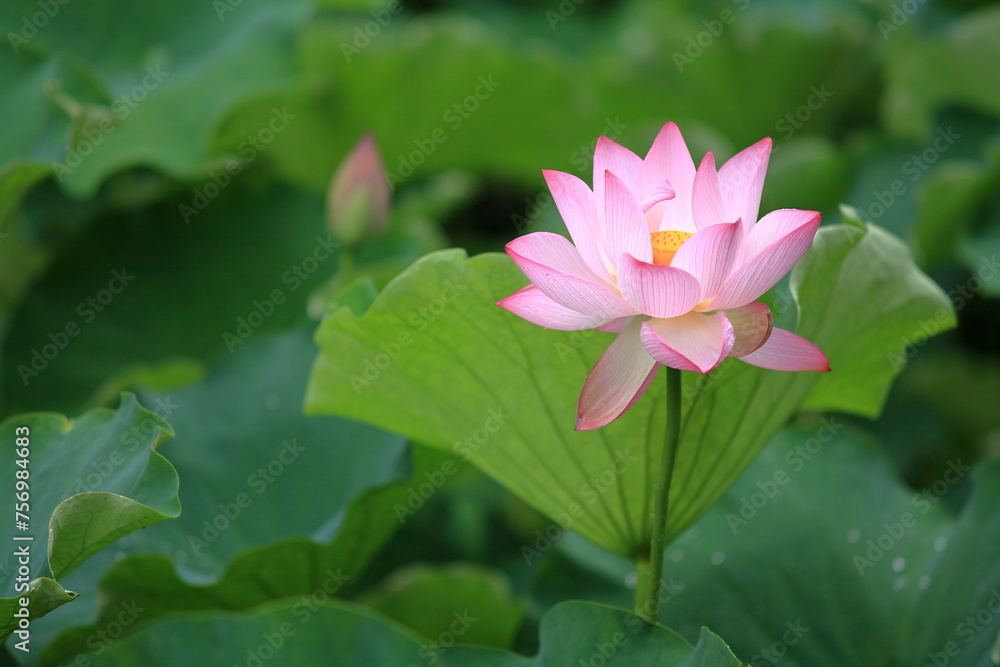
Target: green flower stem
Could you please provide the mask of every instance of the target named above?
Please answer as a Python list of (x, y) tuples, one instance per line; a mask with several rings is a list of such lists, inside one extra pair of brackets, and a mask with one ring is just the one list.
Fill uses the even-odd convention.
[(348, 284), (353, 277), (357, 247), (353, 244), (345, 243), (341, 246), (341, 251), (336, 276), (341, 287)]
[(634, 556), (636, 572), (636, 584), (634, 600), (634, 613), (639, 616), (647, 620), (643, 610), (646, 604), (646, 597), (649, 586), (650, 567), (648, 552), (644, 549), (642, 552)]
[(681, 405), (681, 371), (667, 366), (667, 418), (665, 438), (658, 479), (654, 488), (654, 505), (652, 515), (652, 534), (648, 564), (641, 558), (637, 560), (636, 614), (648, 622), (654, 624), (658, 623), (660, 599), (659, 593), (662, 584), (666, 529), (670, 488), (680, 435)]

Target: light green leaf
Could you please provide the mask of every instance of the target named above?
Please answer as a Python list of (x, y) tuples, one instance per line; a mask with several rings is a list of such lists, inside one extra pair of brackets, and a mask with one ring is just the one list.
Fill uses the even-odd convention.
[[(586, 374), (612, 337), (598, 332), (554, 332), (535, 327), (491, 305), (524, 285), (525, 279), (506, 257), (485, 254), (466, 260), (459, 250), (428, 255), (390, 284), (362, 317), (342, 308), (326, 319), (316, 336), (321, 349), (306, 398), (307, 410), (345, 415), (405, 433), (420, 442), (459, 453), (560, 524), (617, 553), (631, 555), (644, 548), (649, 538), (650, 470), (656, 470), (664, 429), (663, 389), (658, 382), (623, 418), (596, 432), (573, 432), (576, 400)], [(903, 243), (876, 227), (842, 226), (823, 229), (791, 279), (801, 304), (799, 332), (826, 350), (835, 371), (828, 376), (760, 370), (732, 359), (706, 378), (685, 375), (685, 419), (672, 490), (670, 535), (676, 535), (703, 514), (741, 474), (773, 433), (784, 424), (808, 395), (808, 406), (877, 414), (892, 377), (903, 367), (888, 356), (943, 308), (946, 323), (954, 320), (947, 299), (914, 265)]]
[(950, 299), (928, 276), (915, 267), (909, 249), (902, 241), (874, 225), (863, 227), (846, 226), (844, 235), (827, 229), (820, 232), (807, 258), (793, 270), (791, 281), (801, 312), (799, 334), (818, 343), (831, 361), (834, 371), (820, 377), (805, 399), (804, 408), (850, 412), (874, 418), (881, 410), (892, 379), (905, 367), (908, 358), (931, 337), (954, 327), (957, 322)]

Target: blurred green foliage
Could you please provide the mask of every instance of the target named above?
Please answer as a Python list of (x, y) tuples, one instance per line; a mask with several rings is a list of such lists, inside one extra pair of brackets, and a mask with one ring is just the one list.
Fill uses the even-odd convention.
[[(44, 409), (75, 417), (94, 407), (118, 408), (120, 390), (135, 390), (142, 406), (182, 405), (167, 418), (177, 435), (161, 448), (178, 469), (184, 512), (90, 558), (61, 582), (83, 595), (33, 623), (36, 651), (5, 650), (23, 664), (64, 665), (75, 653), (114, 664), (179, 664), (169, 651), (206, 642), (206, 620), (216, 624), (220, 656), (246, 660), (244, 644), (303, 608), (326, 622), (310, 624), (311, 648), (328, 639), (359, 649), (359, 666), (381, 642), (406, 660), (446, 629), (433, 613), (404, 629), (331, 597), (374, 600), (396, 573), (423, 561), (428, 581), (447, 580), (451, 561), (474, 561), (484, 581), (503, 580), (526, 613), (509, 648), (531, 654), (559, 624), (538, 626), (554, 602), (577, 597), (628, 606), (627, 569), (609, 553), (551, 536), (548, 520), (461, 460), (368, 426), (300, 413), (318, 320), (345, 284), (356, 288), (340, 301), (358, 309), (419, 256), (449, 246), (491, 252), (527, 230), (562, 228), (539, 169), (568, 170), (590, 180), (592, 143), (602, 133), (635, 150), (647, 145), (665, 120), (678, 121), (696, 157), (712, 148), (720, 161), (765, 135), (776, 142), (761, 208), (794, 207), (821, 210), (826, 224), (840, 222), (840, 203), (901, 238), (955, 307), (959, 327), (941, 336), (897, 335), (898, 376), (877, 419), (842, 417), (880, 442), (885, 457), (853, 441), (818, 453), (821, 465), (794, 481), (799, 504), (777, 502), (730, 547), (699, 546), (706, 557), (666, 563), (704, 599), (665, 607), (664, 619), (693, 642), (705, 622), (745, 661), (773, 644), (804, 609), (823, 609), (826, 623), (776, 661), (815, 665), (920, 664), (955, 640), (961, 649), (949, 664), (983, 666), (1000, 625), (992, 616), (968, 643), (955, 629), (964, 614), (977, 614), (1000, 578), (975, 562), (997, 559), (970, 536), (991, 530), (992, 465), (949, 486), (927, 522), (899, 549), (911, 581), (905, 592), (895, 591), (890, 557), (866, 578), (852, 578), (848, 530), (868, 523), (873, 540), (911, 494), (941, 479), (957, 459), (970, 466), (1000, 453), (1000, 263), (1000, 12), (994, 3), (971, 0), (789, 0), (473, 2), (469, 0), (199, 0), (144, 4), (112, 0), (7, 0), (0, 10), (0, 417)], [(336, 166), (366, 130), (377, 138), (394, 192), (389, 228), (348, 262), (324, 225), (324, 195)], [(307, 444), (311, 464), (293, 467), (199, 558), (182, 562), (177, 553), (248, 486), (248, 476), (295, 439)], [(786, 430), (695, 530), (721, 535), (719, 514), (739, 508), (789, 435)], [(849, 406), (858, 387), (838, 387), (832, 375), (814, 409)], [(447, 462), (457, 471), (427, 497), (410, 493)], [(870, 614), (852, 622), (852, 606), (829, 603), (847, 590), (868, 601)], [(939, 530), (957, 547), (927, 555)], [(556, 608), (562, 624), (594, 610)], [(113, 627), (133, 600), (145, 611)], [(331, 639), (321, 629), (338, 623), (346, 629)], [(814, 573), (807, 581), (790, 577), (797, 567)], [(725, 552), (726, 575), (712, 559)], [(597, 613), (586, 627), (610, 621)]]

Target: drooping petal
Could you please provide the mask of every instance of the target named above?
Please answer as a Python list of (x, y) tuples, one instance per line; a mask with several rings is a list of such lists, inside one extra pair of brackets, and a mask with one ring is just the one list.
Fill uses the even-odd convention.
[(813, 222), (805, 224), (766, 246), (733, 271), (711, 302), (711, 309), (727, 309), (745, 305), (756, 300), (782, 278), (799, 260), (808, 248), (818, 228), (819, 220), (818, 215)]
[(659, 318), (671, 318), (690, 311), (699, 301), (701, 290), (697, 280), (690, 274), (673, 266), (663, 266), (641, 261), (627, 254), (622, 255), (619, 261), (618, 285), (625, 300), (641, 313)]
[[(595, 201), (600, 212), (605, 195), (605, 172), (610, 171), (624, 183), (627, 189), (631, 189), (635, 186), (642, 163), (641, 159), (631, 151), (605, 136), (600, 136), (595, 147), (594, 160), (594, 177), (593, 177)], [(646, 198), (644, 193), (641, 197)]]
[(663, 126), (643, 161), (636, 190), (641, 198), (665, 180), (669, 181), (676, 193), (674, 199), (654, 207), (651, 212), (660, 215), (660, 222), (657, 228), (650, 231), (658, 231), (662, 229), (677, 229), (685, 231), (694, 231), (691, 224), (691, 199), (692, 187), (695, 175), (695, 167), (689, 151), (679, 130), (675, 123), (669, 122)]
[(768, 213), (749, 229), (747, 240), (744, 250), (744, 258), (749, 259), (769, 245), (781, 239), (802, 226), (813, 224), (818, 225), (822, 216), (819, 212), (794, 209), (780, 209)]
[(567, 173), (551, 170), (543, 170), (543, 175), (550, 190), (557, 208), (576, 248), (587, 265), (596, 275), (607, 281), (611, 280), (601, 253), (599, 220), (594, 202), (594, 196), (589, 187), (579, 178)]
[(730, 219), (726, 219), (718, 176), (715, 165), (713, 153), (711, 151), (706, 154), (699, 167), (694, 178), (692, 197), (692, 211), (696, 228), (700, 230), (705, 227), (727, 222), (734, 222)]
[(742, 357), (758, 349), (768, 340), (773, 328), (773, 317), (769, 307), (759, 302), (754, 302), (741, 307), (724, 311), (725, 315), (733, 326), (735, 338), (734, 345), (728, 356)]
[(770, 336), (763, 346), (751, 353), (741, 357), (743, 361), (762, 368), (777, 370), (796, 371), (808, 370), (822, 372), (828, 372), (830, 368), (827, 358), (819, 348), (809, 341), (791, 332), (774, 327)]
[(652, 262), (652, 251), (647, 222), (636, 200), (623, 181), (608, 170), (604, 175), (605, 180), (604, 203), (604, 248), (609, 260), (615, 265), (623, 253), (627, 253), (642, 261)]
[(637, 314), (636, 310), (632, 307), (607, 283), (596, 276), (587, 266), (573, 245), (563, 237), (549, 232), (536, 232), (515, 239), (506, 245), (507, 252), (532, 283), (547, 296), (567, 308), (583, 314), (609, 319)]
[(640, 204), (640, 209), (645, 215), (652, 207), (665, 201), (669, 201), (675, 197), (676, 193), (667, 181), (653, 189), (652, 193), (647, 196)]
[(616, 320), (610, 320), (576, 312), (554, 301), (533, 285), (529, 285), (494, 304), (534, 324), (550, 329), (571, 331), (595, 328)]
[(741, 255), (743, 242), (738, 223), (724, 223), (703, 228), (682, 244), (671, 262), (671, 266), (683, 270), (695, 277), (700, 285), (700, 301), (713, 298), (729, 276)]
[(764, 138), (736, 155), (724, 164), (719, 171), (719, 179), (726, 218), (731, 221), (741, 218), (751, 227), (757, 219), (761, 194), (772, 145), (770, 138)]
[(645, 350), (639, 338), (639, 321), (633, 321), (612, 343), (597, 361), (586, 379), (579, 398), (576, 430), (590, 430), (604, 426), (620, 416), (642, 396), (655, 376), (658, 366)]
[(678, 369), (695, 371), (705, 374), (722, 362), (732, 349), (735, 337), (733, 328), (722, 312), (712, 314), (692, 313), (669, 319), (652, 319), (642, 324), (640, 338), (646, 350), (656, 361)]

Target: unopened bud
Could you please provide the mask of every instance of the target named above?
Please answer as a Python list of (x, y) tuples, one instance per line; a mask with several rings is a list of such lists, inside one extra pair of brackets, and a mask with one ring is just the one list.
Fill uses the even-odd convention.
[(384, 174), (384, 168), (373, 134), (366, 133), (340, 165), (331, 182), (327, 200), (327, 223), (332, 234), (347, 245), (352, 245), (364, 237), (376, 237), (384, 228), (389, 208), (390, 189)]

